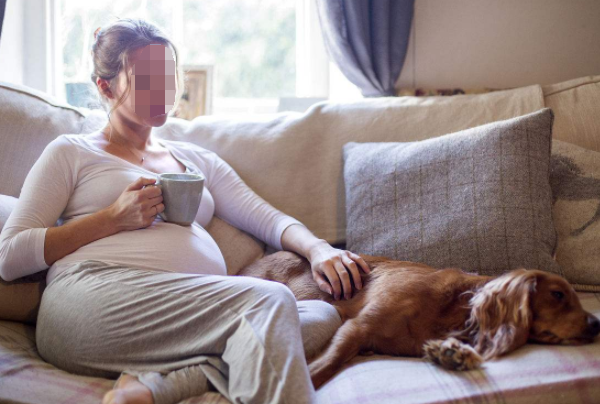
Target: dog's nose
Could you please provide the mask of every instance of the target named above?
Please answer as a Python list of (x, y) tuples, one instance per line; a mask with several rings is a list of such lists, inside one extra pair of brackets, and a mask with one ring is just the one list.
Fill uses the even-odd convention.
[(594, 316), (590, 315), (588, 315), (587, 323), (588, 323), (586, 332), (587, 331), (590, 335), (594, 336), (598, 335), (600, 332), (600, 320)]

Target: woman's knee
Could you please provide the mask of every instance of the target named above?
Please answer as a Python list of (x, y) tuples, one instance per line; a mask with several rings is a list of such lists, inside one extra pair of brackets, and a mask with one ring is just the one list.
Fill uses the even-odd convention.
[(244, 277), (245, 289), (249, 291), (253, 296), (255, 300), (261, 300), (259, 301), (267, 300), (271, 302), (281, 302), (290, 306), (296, 307), (295, 303), (296, 301), (295, 297), (290, 289), (282, 283), (256, 278)]
[(307, 358), (311, 358), (322, 350), (325, 345), (335, 334), (342, 324), (342, 321), (335, 307), (327, 302), (316, 300), (297, 301), (297, 307), (299, 315), (301, 332), (305, 353)]
[(277, 307), (281, 310), (285, 310), (296, 315), (297, 317), (297, 306), (295, 297), (289, 288), (283, 284), (275, 282), (267, 282), (268, 284), (266, 293), (261, 296), (261, 300), (264, 299), (267, 306)]
[(332, 305), (326, 302), (318, 300), (304, 300), (296, 302), (301, 321), (308, 327), (328, 328), (329, 329), (334, 330), (338, 328), (342, 325), (342, 320), (336, 308)]

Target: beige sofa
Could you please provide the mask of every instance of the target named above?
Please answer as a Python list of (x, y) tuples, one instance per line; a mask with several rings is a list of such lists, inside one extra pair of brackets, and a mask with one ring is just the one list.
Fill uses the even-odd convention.
[[(347, 142), (416, 141), (535, 111), (547, 106), (555, 112), (554, 137), (600, 152), (600, 75), (547, 86), (534, 85), (492, 93), (441, 97), (393, 97), (363, 100), (350, 103), (319, 103), (304, 113), (293, 112), (232, 118), (200, 117), (190, 122), (173, 118), (155, 132), (158, 137), (192, 142), (216, 152), (231, 164), (249, 186), (274, 206), (302, 221), (318, 236), (339, 247), (345, 247), (345, 199), (343, 173), (342, 146)], [(447, 372), (416, 358), (399, 358), (379, 355), (355, 358), (317, 392), (318, 403), (439, 403), (452, 402), (557, 403), (600, 402), (600, 345), (598, 341), (592, 345), (573, 347), (529, 345), (500, 360), (486, 363), (483, 369), (467, 372)], [(0, 403), (99, 403), (102, 396), (113, 384), (112, 380), (73, 375), (45, 363), (37, 354), (35, 344), (35, 322), (46, 270), (12, 282), (0, 281)], [(74, 108), (30, 88), (0, 81), (0, 225), (16, 202), (28, 171), (49, 142), (62, 133), (81, 134), (97, 129), (107, 121), (104, 112)], [(223, 251), (229, 274), (275, 250), (253, 236), (233, 227), (215, 216), (206, 228)], [(578, 292), (587, 311), (600, 315), (600, 293)], [(202, 396), (188, 399), (185, 403), (226, 403), (226, 399), (213, 391)]]

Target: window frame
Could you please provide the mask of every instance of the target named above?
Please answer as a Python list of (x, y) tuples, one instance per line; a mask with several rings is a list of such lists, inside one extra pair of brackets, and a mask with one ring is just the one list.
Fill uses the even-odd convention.
[[(347, 80), (329, 59), (323, 43), (318, 17), (316, 0), (296, 0), (296, 97), (322, 97), (331, 99), (334, 92), (340, 95), (344, 87), (344, 94), (358, 94), (354, 85)], [(24, 77), (26, 84), (36, 87), (66, 102), (66, 94), (63, 65), (62, 46), (58, 42), (62, 36), (61, 19), (58, 0), (29, 0), (35, 3), (35, 7), (27, 7), (30, 13), (39, 13), (34, 17), (43, 23), (39, 25), (28, 24), (30, 35), (26, 35), (25, 60), (26, 71)], [(212, 115), (224, 115), (244, 113), (260, 113), (277, 112), (278, 98), (256, 98), (212, 97)], [(182, 0), (175, 0), (173, 19), (184, 18), (182, 11)], [(183, 31), (182, 24), (173, 24), (180, 29), (172, 33), (174, 42), (183, 40)]]

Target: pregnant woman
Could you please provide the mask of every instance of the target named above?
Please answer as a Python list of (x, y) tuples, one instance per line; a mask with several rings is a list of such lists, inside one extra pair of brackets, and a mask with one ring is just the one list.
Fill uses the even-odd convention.
[[(338, 299), (352, 294), (349, 277), (360, 280), (359, 270), (369, 272), (368, 266), (356, 253), (331, 247), (326, 241), (315, 237), (301, 222), (279, 211), (253, 192), (227, 163), (215, 153), (189, 142), (162, 140), (153, 135), (152, 129), (163, 125), (181, 87), (176, 48), (160, 29), (140, 19), (120, 19), (97, 31), (92, 51), (94, 70), (92, 77), (109, 112), (106, 128), (84, 135), (64, 134), (49, 143), (26, 177), (18, 204), (8, 220), (0, 239), (0, 276), (9, 281), (49, 268), (37, 320), (36, 341), (40, 357), (61, 369), (77, 374), (118, 379), (103, 399), (103, 403), (143, 403), (172, 404), (210, 390), (218, 391), (234, 403), (314, 403), (315, 395), (304, 356), (321, 348), (342, 323), (334, 307), (322, 301), (296, 302), (291, 291), (281, 284), (255, 278), (228, 276), (221, 250), (204, 228), (214, 215), (279, 249), (294, 251), (310, 260), (314, 281)], [(159, 187), (153, 186), (159, 173), (191, 172), (200, 173), (206, 177), (200, 208), (191, 227), (166, 222), (157, 214), (165, 209)]]

